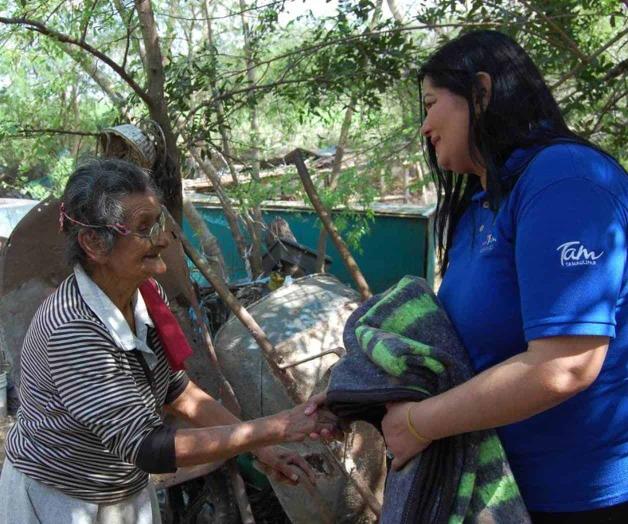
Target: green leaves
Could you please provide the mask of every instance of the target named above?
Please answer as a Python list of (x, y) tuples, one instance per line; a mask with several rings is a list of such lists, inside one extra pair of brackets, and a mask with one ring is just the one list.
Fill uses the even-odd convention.
[[(222, 149), (225, 134), (234, 164), (249, 164), (253, 147), (259, 148), (261, 159), (281, 155), (297, 146), (312, 149), (336, 145), (347, 105), (356, 108), (347, 144), (362, 166), (342, 171), (337, 190), (326, 196), (330, 204), (358, 199), (368, 203), (380, 190), (380, 178), (389, 186), (395, 183), (392, 165), (410, 166), (421, 160), (415, 70), (436, 47), (461, 32), (484, 28), (498, 29), (512, 35), (532, 56), (553, 88), (571, 126), (625, 160), (626, 60), (625, 8), (620, 0), (457, 0), (398, 2), (408, 23), (400, 24), (385, 13), (376, 17), (377, 0), (339, 0), (336, 11), (326, 16), (308, 14), (309, 3), (298, 0), (278, 2), (247, 0), (245, 8), (249, 40), (256, 73), (255, 85), (249, 82), (244, 55), (240, 2), (211, 3), (210, 21), (205, 19), (200, 0), (152, 0), (162, 36), (167, 98), (171, 120), (180, 128), (183, 158), (187, 142), (210, 144), (212, 149)], [(100, 61), (81, 61), (86, 51), (73, 47), (74, 58), (60, 42), (20, 27), (0, 25), (0, 174), (21, 173), (7, 178), (14, 188), (47, 174), (62, 172), (67, 161), (96, 151), (93, 139), (59, 134), (22, 134), (23, 129), (64, 129), (90, 131), (148, 115), (146, 104)], [(3, 16), (29, 16), (76, 39), (82, 38), (118, 62), (139, 83), (145, 76), (133, 2), (113, 0), (59, 2), (55, 0), (24, 2), (2, 0), (0, 6)], [(267, 184), (244, 184), (234, 196), (248, 206), (266, 198), (302, 197), (297, 179), (289, 172)], [(104, 77), (123, 101), (122, 107), (115, 106), (102, 84), (95, 81), (96, 72)], [(259, 132), (255, 140), (250, 140), (250, 109), (256, 107)], [(300, 8), (299, 14), (287, 16), (292, 8)], [(208, 21), (214, 36), (208, 38)]]

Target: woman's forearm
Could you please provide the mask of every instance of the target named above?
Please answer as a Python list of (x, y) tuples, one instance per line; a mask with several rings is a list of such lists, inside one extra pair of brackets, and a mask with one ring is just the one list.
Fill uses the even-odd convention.
[(175, 449), (176, 463), (178, 467), (223, 460), (257, 448), (281, 442), (284, 435), (283, 429), (276, 418), (268, 417), (246, 422), (242, 422), (219, 402), (190, 381), (186, 389), (170, 407), (173, 412), (193, 425), (196, 429), (177, 429), (175, 436)]
[(178, 398), (167, 407), (168, 411), (172, 414), (181, 418), (196, 427), (225, 426), (239, 423), (241, 421), (219, 402), (191, 381), (190, 381), (185, 389)]
[(436, 439), (471, 431), (497, 427), (523, 420), (557, 405), (588, 386), (592, 377), (581, 378), (559, 358), (553, 358), (550, 353), (526, 351), (484, 371), (466, 382), (441, 394), (422, 401), (412, 407), (412, 419), (418, 432), (429, 438)]
[(267, 417), (251, 421), (229, 425), (177, 430), (175, 436), (175, 454), (177, 467), (187, 466), (224, 460), (259, 447), (280, 443), (285, 439), (281, 424), (271, 417)]
[(336, 422), (318, 411), (312, 412), (307, 404), (302, 404), (267, 417), (244, 422), (240, 421), (218, 402), (191, 382), (190, 382), (182, 394), (170, 404), (169, 411), (183, 418), (197, 427), (192, 429), (178, 429), (175, 434), (175, 460), (178, 467), (223, 460), (242, 453), (277, 444), (301, 441), (313, 435), (322, 435), (332, 433)]

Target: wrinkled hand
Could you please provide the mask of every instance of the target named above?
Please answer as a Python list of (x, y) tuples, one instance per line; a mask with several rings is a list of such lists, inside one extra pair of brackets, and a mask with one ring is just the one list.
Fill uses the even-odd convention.
[(332, 412), (325, 408), (326, 398), (326, 391), (312, 396), (306, 403), (305, 412), (307, 415), (317, 413), (320, 419), (330, 421), (333, 425), (333, 429), (330, 431), (324, 430), (319, 434), (311, 434), (309, 438), (316, 439), (321, 438), (324, 440), (332, 440), (330, 439), (341, 440), (344, 438), (346, 432), (350, 431), (349, 425), (345, 423), (333, 414)]
[(305, 477), (312, 483), (316, 482), (315, 473), (306, 461), (299, 454), (281, 446), (268, 446), (266, 447), (257, 449), (253, 453), (257, 460), (257, 466), (268, 476), (274, 481), (296, 485)]
[[(394, 457), (392, 464), (392, 469), (397, 470), (403, 468), (408, 461), (428, 447), (432, 441), (428, 439), (424, 441), (420, 441), (409, 431), (407, 423), (407, 411), (412, 402), (401, 402), (399, 403), (389, 403), (386, 405), (387, 413), (382, 420), (382, 430), (387, 447), (393, 453)], [(413, 414), (419, 413), (418, 409), (414, 409)]]
[(282, 442), (299, 442), (308, 437), (313, 439), (317, 439), (321, 436), (325, 437), (332, 435), (336, 422), (336, 418), (330, 413), (323, 410), (314, 411), (308, 410), (309, 403), (305, 403), (288, 410), (283, 411), (273, 416), (274, 422), (278, 424)]

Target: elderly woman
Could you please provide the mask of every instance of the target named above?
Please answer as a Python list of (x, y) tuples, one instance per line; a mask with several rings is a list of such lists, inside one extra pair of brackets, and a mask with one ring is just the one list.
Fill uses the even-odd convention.
[[(62, 201), (60, 222), (69, 242), (69, 256), (75, 270), (36, 311), (22, 348), (21, 403), (16, 423), (7, 437), (5, 461), (0, 482), (0, 523), (69, 522), (147, 523), (160, 521), (154, 492), (147, 473), (172, 472), (178, 467), (220, 461), (250, 450), (275, 474), (296, 483), (302, 473), (313, 474), (301, 457), (274, 445), (328, 434), (333, 425), (323, 412), (304, 405), (264, 418), (243, 423), (188, 379), (184, 371), (171, 370), (156, 318), (151, 318), (149, 302), (139, 285), (167, 271), (160, 254), (168, 244), (164, 212), (152, 181), (141, 169), (120, 160), (96, 161), (79, 168), (69, 179)], [(161, 414), (164, 407), (199, 428), (195, 429), (175, 429), (164, 424)]]

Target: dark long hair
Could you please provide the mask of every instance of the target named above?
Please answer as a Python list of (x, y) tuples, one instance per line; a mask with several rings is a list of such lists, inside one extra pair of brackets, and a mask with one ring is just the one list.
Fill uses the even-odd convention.
[[(516, 148), (547, 144), (563, 140), (592, 145), (568, 129), (555, 100), (538, 69), (525, 51), (509, 37), (496, 31), (475, 31), (456, 38), (443, 46), (419, 69), (419, 85), (427, 76), (435, 87), (445, 88), (467, 100), (469, 111), (469, 150), (475, 161), (486, 168), (487, 197), (492, 209), (496, 210), (504, 196), (511, 190), (519, 176), (499, 177), (499, 169)], [(453, 232), (460, 218), (469, 205), (471, 196), (481, 189), (479, 177), (456, 174), (443, 170), (438, 166), (434, 148), (429, 140), (424, 140), (429, 165), (436, 182), (438, 199), (436, 213), (435, 230), (441, 261), (441, 274), (446, 271)], [(488, 73), (492, 80), (491, 94), (482, 111), (476, 112), (475, 107), (481, 107), (482, 87), (477, 76), (479, 72)]]

